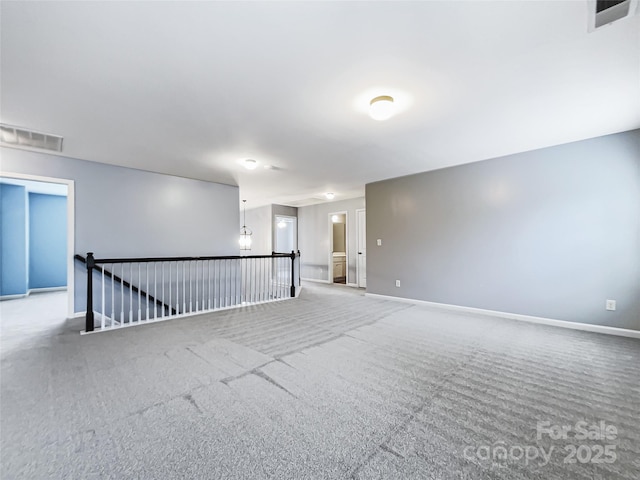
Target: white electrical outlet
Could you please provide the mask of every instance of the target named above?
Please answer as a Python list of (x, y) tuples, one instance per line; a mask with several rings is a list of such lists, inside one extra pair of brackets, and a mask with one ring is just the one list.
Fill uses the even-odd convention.
[(606, 310), (613, 311), (617, 310), (616, 309), (616, 301), (614, 300), (606, 300)]
[(401, 284), (400, 280), (396, 280), (395, 282), (395, 286), (398, 287), (402, 286), (401, 285)]
[(382, 239), (377, 239), (377, 246), (382, 246)]

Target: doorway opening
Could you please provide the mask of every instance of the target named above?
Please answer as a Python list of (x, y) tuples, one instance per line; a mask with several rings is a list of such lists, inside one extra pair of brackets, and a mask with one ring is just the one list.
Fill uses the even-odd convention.
[(39, 306), (36, 310), (41, 312), (47, 310), (45, 299), (51, 299), (51, 308), (56, 310), (56, 317), (65, 320), (74, 316), (74, 182), (70, 180), (14, 173), (0, 172), (0, 181), (2, 236), (1, 248), (2, 266), (0, 292), (4, 312), (13, 310), (4, 301), (19, 300), (22, 305), (33, 297)]
[(293, 251), (297, 251), (297, 218), (292, 216), (276, 215), (274, 219), (275, 224), (274, 229), (275, 242), (274, 243), (274, 251), (280, 253), (290, 253)]
[(334, 212), (329, 214), (329, 240), (330, 238), (329, 283), (348, 284), (348, 249), (347, 212)]

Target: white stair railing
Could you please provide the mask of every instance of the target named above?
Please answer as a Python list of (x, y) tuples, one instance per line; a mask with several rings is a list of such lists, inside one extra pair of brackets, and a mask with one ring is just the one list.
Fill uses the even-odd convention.
[(76, 254), (76, 259), (85, 262), (87, 270), (87, 303), (85, 333), (107, 330), (246, 305), (275, 301), (294, 297), (299, 286), (299, 265), (300, 252), (274, 253), (270, 255), (209, 257), (132, 258), (98, 259), (90, 251), (86, 259)]

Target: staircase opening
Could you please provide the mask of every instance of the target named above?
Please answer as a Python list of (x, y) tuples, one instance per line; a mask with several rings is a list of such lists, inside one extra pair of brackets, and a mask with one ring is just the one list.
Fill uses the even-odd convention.
[(274, 253), (270, 255), (193, 257), (129, 258), (97, 258), (90, 252), (84, 257), (76, 254), (75, 259), (86, 268), (86, 298), (85, 333), (138, 325), (208, 312), (294, 298), (299, 293), (300, 283), (299, 264), (300, 252)]

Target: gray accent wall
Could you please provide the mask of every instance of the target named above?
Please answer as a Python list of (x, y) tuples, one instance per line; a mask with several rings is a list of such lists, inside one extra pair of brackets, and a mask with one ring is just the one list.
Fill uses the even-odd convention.
[(298, 208), (298, 228), (299, 248), (301, 252), (301, 275), (303, 279), (320, 280), (329, 281), (328, 265), (330, 244), (329, 237), (332, 227), (329, 222), (329, 213), (347, 211), (347, 235), (348, 269), (347, 283), (357, 283), (356, 274), (357, 249), (356, 236), (356, 210), (365, 208), (365, 197), (358, 198), (340, 201), (336, 201)]
[[(239, 255), (239, 200), (237, 187), (183, 178), (58, 156), (1, 147), (3, 173), (17, 173), (75, 180), (75, 252), (83, 255), (92, 250), (97, 257), (200, 256), (209, 255)], [(78, 284), (84, 277), (76, 274), (76, 312), (78, 307), (83, 286)]]
[[(373, 183), (366, 186), (367, 218), (368, 292), (453, 305), (593, 324), (640, 330), (640, 130), (626, 132), (415, 175)], [(605, 311), (606, 299), (617, 300), (617, 311)], [(382, 239), (382, 246), (376, 246), (376, 239)], [(395, 287), (395, 280), (401, 280), (401, 287)]]
[(273, 212), (273, 216), (284, 216), (297, 217), (298, 209), (297, 207), (285, 206), (286, 205), (273, 204), (272, 207)]

